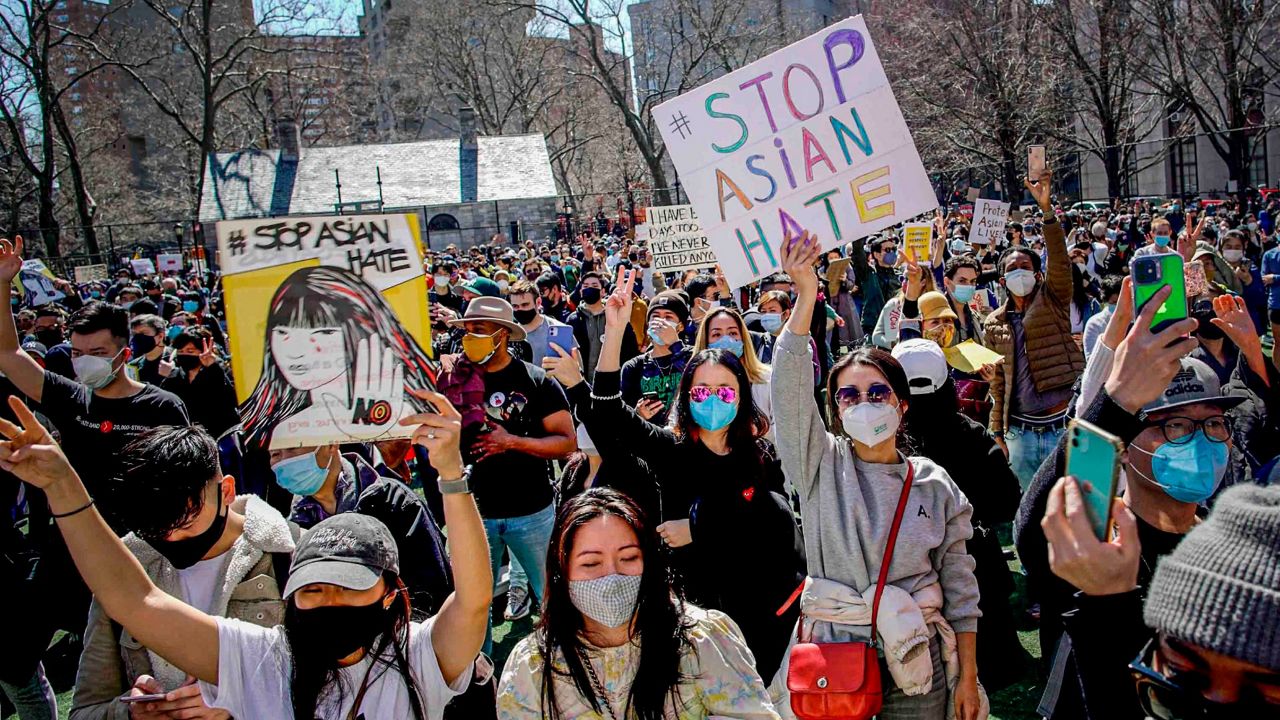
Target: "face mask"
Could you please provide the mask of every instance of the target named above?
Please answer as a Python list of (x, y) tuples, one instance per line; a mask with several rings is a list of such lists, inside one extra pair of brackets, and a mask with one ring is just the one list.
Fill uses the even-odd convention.
[(177, 569), (189, 568), (201, 560), (209, 552), (222, 536), (228, 519), (226, 509), (222, 506), (220, 490), (218, 496), (218, 513), (209, 528), (197, 535), (179, 540), (155, 540), (148, 543)]
[(1246, 225), (1249, 231), (1254, 232), (1258, 231), (1258, 223), (1255, 222), (1251, 222)]
[(526, 325), (532, 322), (537, 316), (538, 312), (536, 308), (520, 310), (513, 310), (513, 315), (516, 322), (522, 325)]
[(767, 332), (775, 334), (779, 332), (783, 326), (783, 322), (781, 313), (767, 313), (760, 316), (761, 325)]
[(84, 355), (72, 359), (72, 366), (78, 381), (93, 390), (103, 388), (112, 381), (117, 371), (113, 366), (115, 358), (125, 351), (123, 349), (110, 359), (96, 356)]
[(618, 628), (628, 623), (635, 613), (642, 577), (638, 575), (614, 574), (591, 580), (572, 580), (568, 582), (570, 599), (576, 608), (585, 616), (609, 628)]
[(506, 293), (509, 287), (509, 282), (505, 280), (497, 281), (498, 287), (501, 293)]
[(306, 454), (285, 459), (273, 464), (272, 468), (279, 486), (286, 491), (301, 497), (307, 497), (313, 495), (321, 489), (328, 475), (328, 468), (318, 466), (317, 452), (314, 450)]
[(975, 285), (958, 284), (954, 286), (952, 293), (954, 298), (961, 303), (967, 303), (971, 301), (976, 291)]
[(495, 354), (498, 348), (497, 333), (488, 336), (469, 333), (462, 337), (462, 347), (464, 355), (472, 362), (478, 364), (484, 364)]
[(156, 338), (152, 336), (143, 334), (134, 334), (130, 341), (130, 347), (133, 356), (140, 357), (154, 350), (157, 344)]
[(101, 293), (98, 291), (91, 291), (90, 293), (90, 297), (95, 300), (101, 298)]
[(667, 347), (668, 343), (662, 335), (672, 326), (667, 323), (662, 321), (655, 321), (648, 326), (647, 333), (649, 337), (655, 345)]
[(744, 349), (743, 341), (729, 336), (724, 336), (709, 344), (708, 348), (720, 349), (728, 351), (738, 357), (741, 357)]
[(595, 304), (600, 301), (602, 293), (601, 288), (591, 287), (584, 287), (581, 292), (581, 297), (584, 304), (590, 305)]
[(730, 424), (735, 417), (738, 409), (736, 404), (727, 403), (717, 395), (713, 394), (700, 402), (690, 402), (690, 407), (693, 418), (699, 427), (712, 432), (720, 430)]
[(1243, 258), (1244, 254), (1243, 250), (1237, 249), (1228, 249), (1222, 251), (1223, 258), (1230, 263), (1239, 263)]
[(1006, 273), (1005, 278), (1006, 288), (1013, 294), (1019, 297), (1024, 297), (1030, 294), (1035, 288), (1036, 284), (1035, 273), (1029, 270), (1023, 269), (1017, 269)]
[(1154, 239), (1156, 246), (1162, 248), (1168, 247), (1171, 241), (1171, 236), (1165, 235), (1156, 235)]
[(49, 349), (63, 342), (63, 335), (62, 331), (56, 328), (43, 328), (34, 331), (33, 335), (37, 341), (44, 345)]
[(189, 372), (201, 366), (201, 361), (199, 356), (187, 354), (177, 354), (174, 358), (174, 362), (178, 367), (184, 371)]
[(890, 267), (896, 264), (897, 260), (897, 251), (890, 251), (885, 253), (884, 254), (884, 267)]
[(450, 276), (446, 275), (436, 275), (434, 278), (434, 287), (439, 291), (447, 290), (448, 286), (449, 286)]
[(842, 428), (854, 440), (868, 446), (874, 446), (895, 436), (900, 422), (897, 408), (887, 403), (861, 403), (846, 408), (841, 412)]
[(135, 301), (124, 301), (120, 303), (122, 309), (128, 310), (131, 308)]
[(955, 331), (954, 327), (947, 325), (943, 325), (924, 331), (923, 335), (927, 339), (934, 342), (944, 348), (952, 346), (955, 338)]
[(194, 313), (198, 311), (199, 307), (199, 302), (187, 300), (182, 303), (182, 307), (184, 311), (190, 313)]
[(185, 329), (184, 326), (172, 325), (166, 330), (166, 338), (171, 341), (177, 337)]
[(1208, 499), (1217, 488), (1225, 473), (1228, 457), (1227, 444), (1211, 441), (1202, 430), (1197, 430), (1190, 442), (1182, 444), (1164, 443), (1152, 454), (1132, 443), (1129, 448), (1151, 456), (1151, 466), (1154, 478), (1148, 477), (1130, 466), (1138, 475), (1160, 487), (1172, 498), (1180, 502), (1199, 504)]
[(304, 653), (334, 664), (361, 649), (371, 649), (388, 624), (387, 617), (390, 610), (384, 606), (384, 598), (373, 603), (363, 606), (325, 606), (304, 610), (291, 606), (286, 615), (285, 627), (291, 650), (295, 655)]

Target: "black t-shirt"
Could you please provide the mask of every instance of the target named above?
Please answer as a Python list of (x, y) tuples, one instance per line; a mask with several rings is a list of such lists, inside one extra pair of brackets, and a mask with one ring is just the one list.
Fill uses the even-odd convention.
[[(472, 465), (471, 486), (482, 516), (487, 519), (517, 517), (533, 514), (550, 505), (553, 499), (550, 461), (517, 452), (506, 452), (475, 461), (470, 449), (471, 438), (464, 438), (464, 459)], [(548, 435), (543, 428), (544, 419), (557, 412), (570, 410), (563, 390), (542, 369), (525, 362), (514, 359), (500, 371), (484, 373), (485, 394), (483, 403), (487, 422), (501, 426), (512, 435), (536, 438)]]
[(125, 398), (106, 398), (95, 395), (87, 386), (47, 371), (39, 407), (61, 433), (61, 445), (70, 462), (106, 517), (112, 518), (111, 508), (117, 501), (110, 494), (108, 481), (118, 476), (124, 447), (145, 431), (163, 425), (190, 425), (188, 415), (181, 399), (148, 383), (138, 394)]

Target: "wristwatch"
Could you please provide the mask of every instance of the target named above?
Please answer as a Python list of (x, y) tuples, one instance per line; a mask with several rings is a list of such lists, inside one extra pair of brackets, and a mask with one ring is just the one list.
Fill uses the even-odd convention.
[(443, 477), (438, 479), (438, 489), (442, 495), (459, 494), (465, 494), (471, 492), (470, 486), (471, 466), (464, 467), (462, 475), (458, 478), (446, 481)]

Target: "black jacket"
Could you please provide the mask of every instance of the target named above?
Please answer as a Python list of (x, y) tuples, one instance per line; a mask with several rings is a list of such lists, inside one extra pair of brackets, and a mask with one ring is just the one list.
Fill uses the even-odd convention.
[[(639, 505), (651, 527), (661, 523), (662, 511), (660, 497), (659, 483), (646, 462), (612, 440), (613, 435), (602, 435), (603, 446), (592, 436), (603, 461), (592, 486), (608, 487), (627, 495)], [(577, 462), (571, 459), (560, 480), (560, 502), (583, 492), (589, 468), (583, 457)], [(584, 382), (565, 390), (574, 416), (578, 417), (578, 408), (590, 403), (590, 386)]]
[(1135, 684), (1128, 670), (1128, 664), (1134, 660), (1152, 634), (1144, 624), (1142, 612), (1142, 594), (1137, 589), (1123, 594), (1104, 596), (1087, 596), (1082, 593), (1076, 594), (1075, 608), (1062, 616), (1066, 631), (1071, 638), (1077, 673), (1072, 690), (1078, 690), (1082, 701), (1082, 714), (1077, 715), (1087, 720), (1143, 720), (1145, 716), (1138, 702)]
[(168, 377), (162, 379), (159, 387), (178, 396), (188, 409), (192, 421), (201, 426), (218, 440), (229, 431), (238, 427), (240, 422), (235, 391), (230, 377), (220, 362), (200, 370), (192, 380), (188, 380), (188, 374), (180, 368), (175, 368)]

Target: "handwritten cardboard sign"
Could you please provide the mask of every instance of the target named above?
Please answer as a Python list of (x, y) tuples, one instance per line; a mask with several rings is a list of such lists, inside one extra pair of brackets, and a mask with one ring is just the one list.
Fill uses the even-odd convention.
[(183, 258), (181, 254), (175, 253), (163, 253), (156, 256), (156, 265), (161, 272), (180, 272), (183, 267)]
[(226, 298), (228, 333), (241, 418), (248, 442), (273, 448), (312, 447), (338, 442), (363, 442), (409, 436), (413, 428), (400, 428), (398, 419), (427, 408), (411, 391), (434, 389), (437, 368), (428, 353), (431, 347), (426, 303), (427, 293), (417, 217), (411, 213), (374, 215), (270, 218), (217, 223), (218, 248)]
[(999, 242), (1004, 236), (1009, 214), (1009, 204), (1003, 201), (987, 199), (980, 199), (975, 202), (973, 219), (969, 236), (969, 242), (973, 245), (985, 245)]
[(76, 282), (81, 284), (99, 280), (108, 280), (108, 267), (104, 264), (93, 264), (91, 265), (76, 266), (73, 270)]
[(135, 258), (130, 260), (130, 266), (134, 274), (140, 277), (156, 274), (156, 268), (152, 259), (148, 258)]
[(856, 16), (835, 24), (747, 66), (655, 107), (653, 114), (680, 177), (729, 282), (738, 287), (780, 269), (782, 242), (807, 230), (816, 234), (826, 250), (875, 233), (937, 207), (936, 198), (862, 16)]
[(716, 263), (716, 258), (692, 205), (647, 207), (645, 224), (639, 229), (647, 239), (652, 258), (654, 272), (670, 272), (691, 269), (713, 267)]
[(926, 265), (930, 264), (930, 250), (933, 237), (933, 225), (929, 223), (906, 223), (903, 228), (903, 242), (907, 254), (910, 259), (917, 263)]

